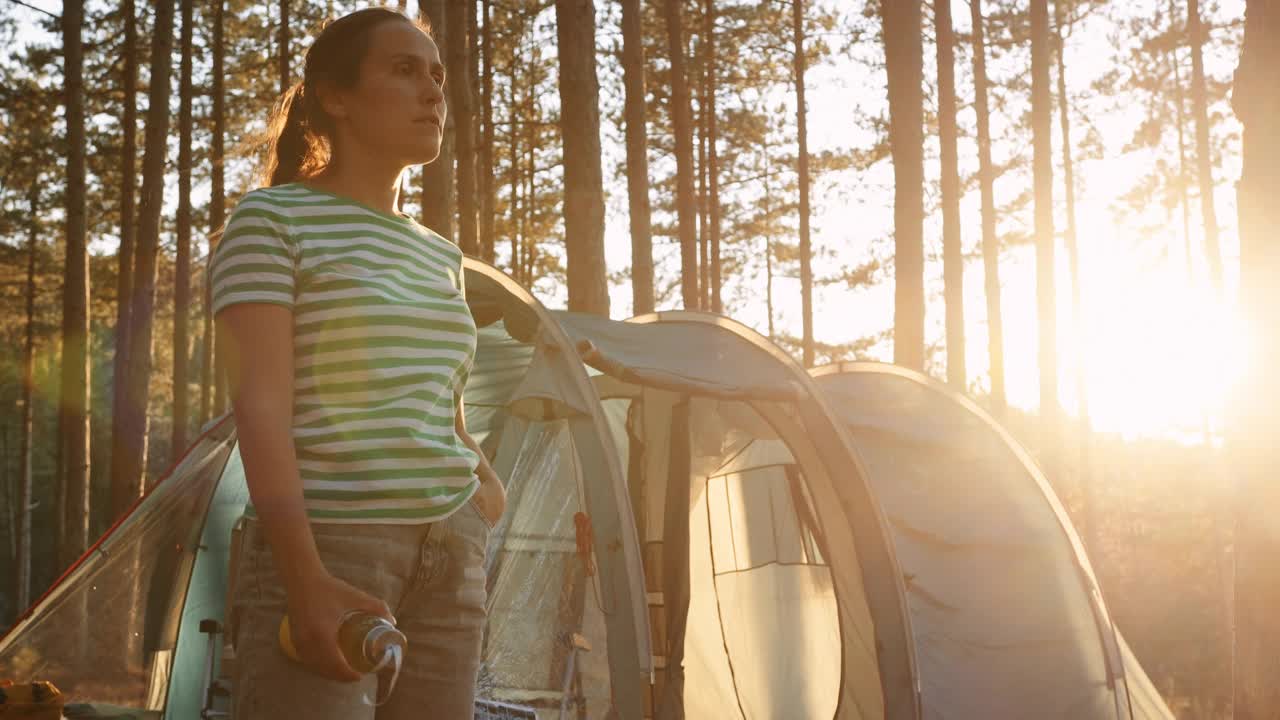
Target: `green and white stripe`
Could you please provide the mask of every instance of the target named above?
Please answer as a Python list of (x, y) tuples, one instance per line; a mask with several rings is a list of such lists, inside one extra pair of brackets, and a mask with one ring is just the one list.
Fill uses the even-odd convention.
[(308, 511), (313, 520), (325, 522), (421, 523), (445, 518), (469, 499), (478, 484), (474, 472), (479, 458), (458, 439), (454, 424), (456, 405), (472, 365), (477, 331), (464, 297), (462, 255), (457, 247), (411, 219), (389, 215), (352, 201), (296, 183), (255, 190), (245, 195), (232, 214), (210, 265), (214, 313), (241, 302), (290, 306), (294, 316), (294, 440)]

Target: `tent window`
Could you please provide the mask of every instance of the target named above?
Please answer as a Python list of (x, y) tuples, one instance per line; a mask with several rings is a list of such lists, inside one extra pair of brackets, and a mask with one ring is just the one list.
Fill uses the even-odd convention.
[(771, 564), (792, 565), (826, 565), (825, 561), (799, 470), (792, 466), (771, 466), (709, 478), (707, 486), (707, 512), (711, 530), (713, 570), (717, 575), (745, 571)]

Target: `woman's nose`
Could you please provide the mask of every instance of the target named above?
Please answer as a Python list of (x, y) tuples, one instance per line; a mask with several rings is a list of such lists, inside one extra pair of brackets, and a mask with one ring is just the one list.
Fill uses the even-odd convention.
[(442, 86), (432, 77), (428, 76), (423, 84), (423, 93), (425, 98), (429, 104), (443, 103), (445, 100), (445, 95)]

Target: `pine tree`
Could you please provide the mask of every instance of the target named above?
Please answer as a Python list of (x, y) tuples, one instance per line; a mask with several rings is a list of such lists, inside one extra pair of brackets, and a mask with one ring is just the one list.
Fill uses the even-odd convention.
[(1274, 561), (1280, 549), (1274, 530), (1274, 509), (1280, 498), (1273, 472), (1280, 460), (1271, 432), (1280, 423), (1274, 369), (1280, 361), (1280, 202), (1280, 173), (1280, 74), (1280, 3), (1275, 0), (1247, 0), (1244, 39), (1232, 95), (1233, 107), (1243, 126), (1243, 165), (1238, 190), (1240, 233), (1240, 305), (1254, 346), (1248, 371), (1238, 384), (1229, 441), (1236, 458), (1235, 568), (1234, 718), (1252, 720), (1280, 716), (1280, 687), (1274, 682), (1279, 667), (1274, 649), (1280, 638), (1280, 627), (1275, 610), (1280, 600), (1280, 567)]
[[(226, 51), (224, 0), (215, 0), (216, 4), (212, 43), (213, 51), (212, 113), (213, 117), (211, 172), (211, 201), (210, 212), (211, 240), (220, 234), (223, 227), (226, 208), (224, 143), (227, 130), (226, 96), (224, 84), (224, 70)], [(207, 337), (213, 336), (212, 353), (209, 365), (213, 370), (212, 415), (220, 415), (226, 412), (229, 401), (229, 391), (227, 373), (220, 368), (221, 341), (212, 322), (211, 307), (206, 309)], [(206, 287), (205, 297), (206, 303), (212, 303), (211, 291)], [(211, 258), (214, 246), (211, 242), (207, 257)]]
[[(454, 189), (454, 152), (456, 125), (451, 107), (446, 119), (439, 155), (436, 160), (424, 166), (421, 173), (421, 220), (423, 224), (446, 238), (455, 239), (454, 218), (456, 207)], [(446, 3), (442, 0), (419, 0), (420, 15), (427, 19), (432, 29), (432, 34), (442, 55), (447, 57)]]
[[(1184, 254), (1188, 286), (1192, 285), (1193, 281), (1191, 235), (1190, 226), (1190, 203), (1188, 197), (1188, 179), (1185, 131), (1186, 126), (1185, 105), (1185, 95), (1181, 72), (1181, 68), (1176, 45), (1170, 49), (1169, 59), (1174, 85), (1174, 96), (1173, 101), (1175, 109), (1174, 117), (1177, 139), (1178, 165), (1176, 184), (1179, 206), (1181, 211)], [(1174, 0), (1170, 0), (1169, 5), (1170, 23), (1174, 22), (1176, 11)]]
[(994, 196), (995, 171), (991, 155), (990, 115), (988, 100), (988, 80), (986, 66), (985, 21), (982, 10), (982, 0), (970, 0), (973, 41), (973, 58), (975, 85), (975, 108), (978, 148), (982, 225), (982, 251), (984, 267), (984, 290), (987, 315), (990, 388), (990, 401), (993, 414), (998, 418), (1003, 418), (1007, 408), (1005, 385), (1001, 291), (999, 268), (1000, 245), (997, 233), (997, 221)]
[(178, 167), (179, 178), (176, 226), (175, 299), (173, 341), (173, 407), (171, 452), (180, 454), (187, 446), (187, 427), (189, 412), (188, 363), (190, 342), (189, 337), (192, 211), (191, 207), (192, 81), (193, 0), (180, 0), (182, 12), (180, 78), (179, 144)]
[(469, 58), (474, 49), (468, 45), (468, 13), (474, 12), (474, 3), (469, 1), (451, 3), (445, 12), (445, 65), (451, 69), (447, 86), (449, 113), (453, 118), (453, 131), (456, 162), (456, 198), (458, 217), (458, 245), (466, 255), (479, 256), (476, 195), (475, 128)]
[(63, 567), (69, 566), (88, 546), (90, 498), (90, 441), (89, 266), (86, 226), (86, 159), (82, 34), (84, 6), (80, 0), (67, 0), (63, 7), (62, 21), (67, 158), (65, 283), (63, 309), (63, 342), (59, 435), (61, 441), (62, 497), (60, 561)]
[(1083, 346), (1084, 330), (1082, 294), (1082, 283), (1077, 232), (1075, 171), (1073, 157), (1074, 148), (1071, 137), (1070, 100), (1067, 90), (1065, 56), (1066, 22), (1072, 12), (1067, 0), (1054, 0), (1055, 34), (1054, 40), (1057, 69), (1057, 87), (1060, 129), (1062, 138), (1063, 176), (1066, 215), (1065, 246), (1071, 278), (1071, 298), (1074, 333), (1076, 340), (1074, 367), (1075, 386), (1079, 416), (1077, 423), (1080, 449), (1078, 473), (1082, 499), (1082, 530), (1087, 547), (1096, 550), (1098, 545), (1090, 450), (1092, 441), (1086, 366), (1087, 357)]
[(1056, 470), (1052, 448), (1057, 443), (1058, 417), (1055, 266), (1055, 245), (1052, 190), (1053, 178), (1051, 137), (1050, 52), (1050, 28), (1047, 0), (1031, 0), (1032, 99), (1033, 173), (1035, 205), (1036, 271), (1037, 302), (1039, 325), (1039, 348), (1038, 357), (1040, 384), (1041, 446), (1050, 459), (1046, 462), (1051, 478)]
[(479, 158), (480, 166), (479, 172), (480, 240), (482, 255), (487, 262), (494, 263), (496, 259), (495, 217), (494, 146), (496, 138), (494, 127), (493, 89), (494, 81), (494, 39), (492, 30), (493, 20), (490, 0), (482, 0), (483, 25), (481, 33), (481, 55), (483, 59), (483, 69), (480, 86), (481, 123), (483, 132)]
[(894, 363), (922, 371), (924, 360), (924, 315), (925, 311), (923, 237), (923, 56), (920, 0), (881, 2), (890, 112), (889, 136), (894, 168), (895, 186), (894, 214), (895, 272)]
[(560, 73), (561, 122), (564, 147), (564, 220), (567, 262), (568, 307), (570, 311), (591, 313), (609, 317), (609, 299), (604, 251), (604, 197), (600, 142), (599, 91), (595, 58), (595, 14), (592, 0), (556, 0), (556, 12)]
[(642, 28), (643, 17), (640, 0), (622, 0), (622, 36), (623, 44), (621, 62), (623, 67), (625, 90), (626, 171), (629, 197), (629, 218), (631, 234), (632, 262), (631, 283), (633, 296), (632, 311), (635, 316), (654, 311), (654, 274), (649, 191), (649, 166), (647, 154), (647, 141), (645, 57)]
[(39, 184), (33, 177), (28, 194), (28, 262), (26, 284), (26, 307), (25, 338), (23, 350), (22, 375), (19, 466), (19, 488), (16, 513), (17, 517), (15, 579), (16, 608), (20, 609), (29, 607), (31, 603), (33, 476), (34, 410), (33, 406), (35, 331), (36, 263), (40, 225)]
[(797, 109), (796, 113), (798, 150), (797, 159), (799, 190), (799, 210), (800, 274), (802, 298), (803, 362), (805, 367), (812, 367), (815, 362), (813, 324), (813, 287), (812, 254), (810, 232), (810, 188), (807, 122), (807, 110), (805, 98), (805, 81), (806, 65), (803, 0), (793, 0), (792, 6), (793, 10), (792, 22), (794, 55), (794, 75)]
[(1221, 293), (1223, 289), (1223, 276), (1218, 225), (1214, 197), (1214, 187), (1208, 111), (1208, 98), (1203, 60), (1204, 33), (1198, 0), (1188, 0), (1188, 18), (1187, 23), (1192, 65), (1191, 90), (1195, 132), (1198, 183), (1200, 190), (1202, 216), (1204, 227), (1205, 255), (1208, 262), (1211, 282), (1216, 292)]
[(672, 119), (677, 167), (677, 184), (676, 197), (681, 255), (681, 293), (685, 309), (699, 309), (700, 297), (698, 271), (695, 194), (694, 185), (693, 132), (692, 114), (685, 64), (682, 0), (664, 0), (664, 13), (670, 64)]
[[(113, 449), (123, 440), (119, 436), (125, 425), (123, 414), (126, 407), (125, 392), (127, 385), (128, 354), (133, 270), (133, 258), (136, 239), (135, 206), (137, 150), (136, 146), (137, 126), (136, 102), (138, 69), (137, 21), (134, 0), (123, 0), (121, 8), (124, 18), (124, 42), (121, 61), (123, 98), (122, 125), (123, 145), (121, 155), (120, 218), (120, 242), (117, 254), (117, 309), (114, 344), (111, 440)], [(111, 516), (118, 517), (129, 507), (125, 500), (130, 494), (125, 488), (114, 487), (118, 479), (113, 471)]]
[(963, 279), (964, 267), (960, 213), (961, 192), (958, 161), (954, 45), (950, 0), (933, 0), (937, 57), (938, 97), (938, 120), (941, 157), (941, 174), (946, 347), (947, 382), (955, 389), (962, 392), (967, 389), (967, 374), (965, 358), (964, 305)]
[[(210, 162), (211, 190), (209, 213), (209, 238), (206, 248), (206, 262), (213, 257), (214, 240), (221, 231), (225, 221), (224, 150), (225, 120), (225, 97), (223, 76), (225, 47), (224, 36), (224, 22), (225, 0), (213, 0), (211, 27), (212, 64), (210, 81), (212, 125)], [(204, 291), (202, 298), (203, 339), (202, 344), (200, 424), (210, 421), (216, 410), (215, 393), (217, 385), (215, 378), (215, 363), (216, 333), (213, 321), (210, 292), (208, 286), (209, 277), (204, 273)]]
[(126, 506), (143, 491), (146, 477), (149, 417), (147, 413), (152, 366), (153, 326), (166, 144), (169, 121), (169, 83), (173, 37), (173, 0), (158, 0), (152, 43), (151, 73), (143, 165), (143, 184), (134, 272), (133, 304), (125, 408), (119, 442), (113, 449), (113, 486), (128, 493), (112, 504)]

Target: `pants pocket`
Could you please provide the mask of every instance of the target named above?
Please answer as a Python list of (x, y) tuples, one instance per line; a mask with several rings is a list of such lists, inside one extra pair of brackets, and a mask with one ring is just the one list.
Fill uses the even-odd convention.
[(467, 503), (471, 510), (479, 519), (483, 524), (488, 532), (492, 532), (495, 527), (496, 523), (491, 522), (476, 502), (474, 495), (473, 497), (468, 500)]

